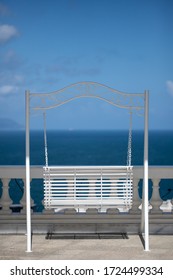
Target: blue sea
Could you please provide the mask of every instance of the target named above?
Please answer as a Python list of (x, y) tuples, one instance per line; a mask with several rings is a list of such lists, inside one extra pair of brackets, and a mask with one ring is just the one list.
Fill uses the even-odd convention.
[[(126, 165), (127, 155), (128, 135), (128, 131), (48, 131), (47, 136), (48, 145), (49, 163), (51, 165), (122, 165)], [(25, 131), (0, 131), (0, 165), (25, 165)], [(149, 131), (149, 165), (173, 165), (173, 131)], [(31, 131), (30, 136), (31, 165), (45, 165), (44, 148), (44, 136), (42, 131)], [(132, 138), (132, 165), (143, 165), (143, 140), (144, 136), (142, 131), (134, 131)]]
[[(108, 131), (47, 131), (48, 151), (49, 165), (126, 165), (127, 159), (128, 131)], [(25, 131), (0, 131), (0, 165), (25, 165)], [(173, 131), (149, 131), (149, 165), (173, 165)], [(44, 136), (42, 131), (31, 131), (30, 136), (30, 149), (31, 155), (30, 157), (31, 165), (45, 165), (44, 146)], [(132, 140), (132, 165), (143, 165), (143, 152), (144, 138), (143, 131), (133, 131)], [(173, 198), (173, 180), (162, 180), (161, 185), (161, 194), (164, 199)], [(10, 190), (13, 201), (16, 201), (13, 184), (16, 184), (22, 190), (23, 186), (19, 177), (18, 181), (12, 179)], [(40, 186), (33, 186), (39, 184), (32, 182), (31, 192), (37, 190), (43, 197), (43, 190), (40, 190)], [(0, 183), (0, 197), (2, 192), (1, 187), (2, 183)], [(21, 200), (19, 196), (17, 200)]]

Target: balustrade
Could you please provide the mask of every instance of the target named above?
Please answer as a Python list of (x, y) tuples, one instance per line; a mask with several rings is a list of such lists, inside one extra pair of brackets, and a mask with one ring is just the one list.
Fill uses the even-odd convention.
[(11, 211), (10, 207), (11, 205), (11, 199), (9, 193), (9, 185), (10, 179), (6, 178), (1, 178), (2, 184), (2, 189), (1, 204), (2, 208), (1, 212), (2, 211), (5, 213), (10, 213)]
[[(0, 210), (0, 214), (11, 214), (12, 211), (11, 208), (16, 206), (13, 204), (12, 206), (12, 200), (9, 194), (9, 184), (11, 179), (22, 178), (24, 186), (23, 190), (23, 194), (19, 203), (22, 205), (21, 210), (19, 214), (26, 214), (25, 189), (26, 185), (25, 176), (25, 166), (19, 166), (15, 167), (9, 166), (0, 166), (0, 177), (2, 184), (2, 194), (0, 198), (0, 203), (1, 207)], [(161, 199), (159, 190), (160, 188), (160, 183), (162, 179), (173, 179), (173, 166), (166, 167), (158, 166), (159, 167), (151, 166), (149, 168), (149, 177), (152, 182), (152, 195), (150, 201), (152, 208), (150, 212), (152, 214), (171, 213), (173, 207), (171, 199), (164, 201)], [(139, 182), (143, 175), (143, 167), (137, 166), (139, 167), (134, 167), (133, 190), (133, 203), (132, 207), (129, 212), (131, 214), (140, 213), (140, 209), (141, 199), (138, 193)], [(31, 166), (31, 182), (35, 179), (42, 179), (42, 166), (35, 166), (37, 167)], [(92, 178), (90, 178), (88, 188), (88, 193), (93, 192), (93, 185), (98, 183), (95, 177)], [(71, 183), (67, 182), (66, 190), (68, 197), (70, 194), (69, 192), (70, 188), (70, 184)], [(31, 202), (32, 208), (36, 205), (33, 198), (31, 198)], [(110, 196), (113, 187), (111, 182), (109, 188)], [(119, 208), (119, 212), (128, 212), (126, 209)], [(42, 215), (46, 214), (48, 211), (43, 208)], [(95, 193), (91, 193), (93, 197), (97, 195), (97, 192), (95, 188)], [(42, 204), (42, 199), (40, 199), (40, 207)]]

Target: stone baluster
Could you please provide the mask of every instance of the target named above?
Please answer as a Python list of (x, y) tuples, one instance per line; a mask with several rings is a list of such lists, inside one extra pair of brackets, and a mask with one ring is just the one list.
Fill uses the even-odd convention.
[[(33, 198), (32, 199), (32, 195), (30, 199), (31, 199), (31, 212), (33, 212), (33, 207), (35, 207), (36, 206)], [(30, 184), (30, 189), (31, 191), (31, 187), (32, 181), (33, 179), (31, 177)]]
[(44, 207), (42, 211), (42, 214), (47, 214), (45, 215), (49, 214), (53, 214), (55, 212), (59, 212), (57, 211), (59, 210), (57, 206), (57, 209), (54, 211), (54, 209), (46, 209), (44, 205), (44, 199), (43, 197), (42, 204)]
[(113, 196), (114, 197), (118, 195), (117, 192), (117, 183), (111, 181), (113, 179), (110, 179), (110, 184), (111, 187), (110, 192), (110, 196)]
[(161, 211), (164, 213), (171, 213), (172, 211), (172, 205), (171, 200), (167, 199), (169, 200), (163, 201), (163, 202), (161, 206), (160, 207)]
[(43, 199), (40, 200), (41, 207), (43, 207), (41, 211), (39, 211), (43, 213), (45, 209), (44, 208), (44, 181), (41, 181), (41, 186), (43, 189)]
[(23, 179), (24, 186), (23, 189), (23, 195), (20, 201), (20, 202), (22, 206), (21, 213), (24, 214), (26, 213), (26, 179)]
[[(42, 213), (47, 214), (49, 214), (51, 212), (52, 214), (52, 209), (50, 212), (50, 209), (46, 209), (45, 206), (45, 196), (48, 196), (48, 193), (45, 194), (43, 189), (44, 196), (43, 194), (42, 204), (44, 207), (42, 211)], [(50, 195), (50, 191), (49, 189), (49, 193)], [(43, 183), (44, 183), (44, 182), (43, 181)], [(45, 186), (44, 187), (45, 189)], [(46, 188), (47, 190), (47, 187)]]
[[(47, 209), (45, 208), (45, 204), (44, 197), (41, 202), (42, 202), (43, 208), (41, 213), (43, 214), (47, 214), (49, 210), (49, 213), (54, 213), (54, 209)], [(58, 212), (57, 210), (56, 212)]]
[(151, 200), (150, 200), (152, 207), (151, 213), (160, 213), (161, 211), (160, 207), (162, 204), (162, 200), (159, 193), (160, 185), (159, 187), (160, 179), (152, 179), (153, 186), (153, 190)]
[[(24, 178), (23, 180), (24, 185), (23, 190), (23, 195), (20, 202), (23, 207), (21, 211), (22, 214), (25, 214), (26, 212), (26, 181)], [(31, 197), (31, 207), (35, 206), (34, 205), (34, 201)], [(31, 180), (30, 183), (32, 180), (31, 178)], [(31, 184), (30, 187), (31, 189)], [(33, 211), (32, 209), (31, 211)]]
[(69, 179), (68, 177), (66, 181), (67, 183), (67, 198), (70, 199), (70, 198), (73, 199), (73, 195), (74, 185), (74, 178), (73, 177), (69, 177)]
[(92, 199), (96, 198), (96, 183), (97, 181), (93, 178), (89, 178), (89, 191), (88, 195), (90, 199)]
[(2, 191), (2, 195), (1, 199), (2, 203), (1, 202), (2, 209), (2, 213), (5, 214), (9, 214), (11, 211), (10, 206), (12, 203), (9, 193), (9, 185), (10, 179), (6, 178), (4, 179), (2, 179), (2, 185), (3, 183)]
[(140, 199), (139, 197), (138, 186), (140, 180), (138, 179), (134, 179), (133, 182), (133, 195), (132, 204), (132, 208), (130, 209), (130, 213), (135, 214), (139, 213)]

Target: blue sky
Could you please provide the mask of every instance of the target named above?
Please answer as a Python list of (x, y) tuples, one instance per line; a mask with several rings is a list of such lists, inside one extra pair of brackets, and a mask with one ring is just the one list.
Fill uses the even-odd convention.
[[(135, 0), (49, 0), (36, 1), (32, 0), (5, 0), (0, 2), (0, 128), (24, 128), (25, 120), (25, 90), (28, 89), (32, 92), (51, 92), (80, 81), (93, 81), (104, 84), (124, 92), (142, 92), (146, 89), (150, 91), (150, 129), (173, 129), (173, 0), (147, 0), (143, 1)], [(48, 127), (58, 129), (115, 129), (126, 128), (128, 124), (127, 114), (97, 99), (79, 99), (50, 112), (48, 116)], [(34, 115), (31, 119), (31, 129), (42, 128), (42, 117)], [(134, 128), (143, 128), (143, 118), (134, 115)]]

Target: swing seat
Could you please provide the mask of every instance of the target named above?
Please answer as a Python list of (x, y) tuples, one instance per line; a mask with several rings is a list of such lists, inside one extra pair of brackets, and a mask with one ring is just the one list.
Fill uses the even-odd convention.
[(85, 211), (90, 208), (95, 208), (101, 211), (104, 211), (109, 208), (126, 208), (128, 212), (132, 205), (133, 185), (133, 166), (106, 166), (102, 167), (96, 166), (79, 166), (73, 167), (51, 166), (43, 167), (44, 189), (44, 204), (46, 209), (58, 209), (58, 211), (68, 208), (75, 208), (78, 212)]

